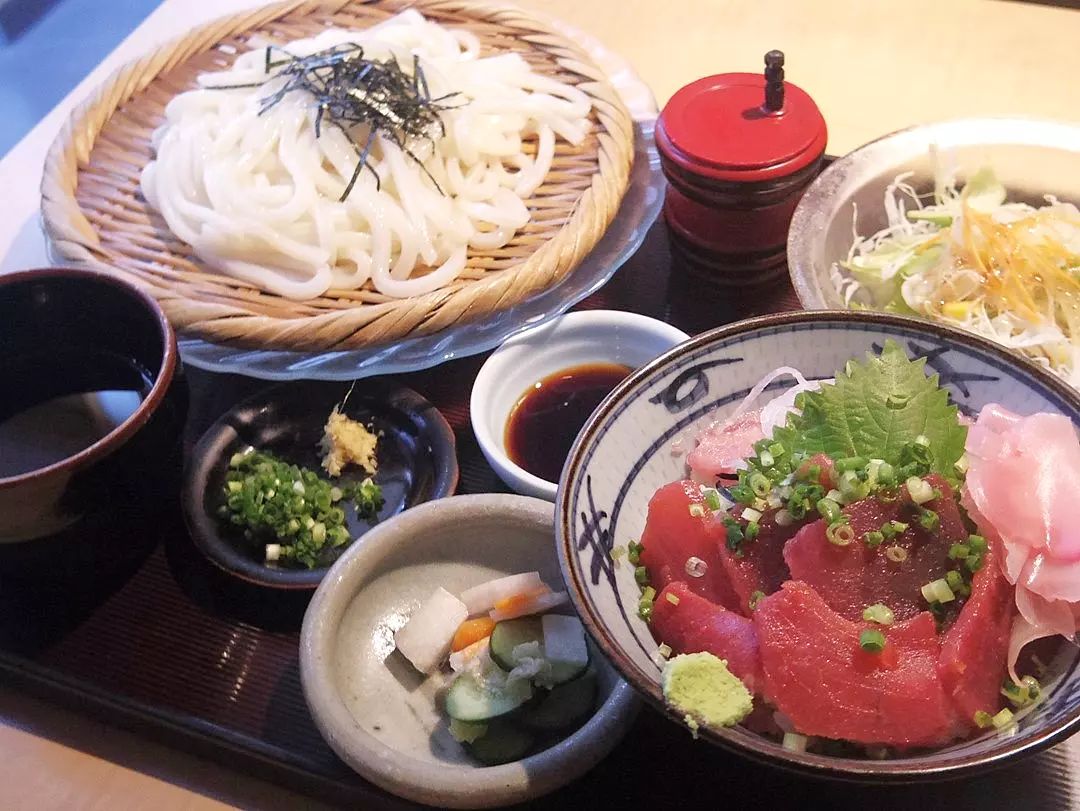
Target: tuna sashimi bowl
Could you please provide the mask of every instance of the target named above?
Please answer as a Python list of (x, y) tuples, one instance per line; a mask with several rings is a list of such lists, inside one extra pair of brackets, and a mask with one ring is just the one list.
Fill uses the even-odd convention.
[(559, 547), (572, 596), (588, 630), (624, 675), (693, 735), (819, 774), (924, 777), (962, 771), (1037, 749), (1072, 732), (1080, 718), (1080, 675), (1076, 645), (1080, 596), (1080, 396), (1066, 384), (979, 338), (893, 316), (825, 313), (794, 314), (743, 322), (691, 340), (635, 374), (603, 403), (579, 437), (559, 485)]

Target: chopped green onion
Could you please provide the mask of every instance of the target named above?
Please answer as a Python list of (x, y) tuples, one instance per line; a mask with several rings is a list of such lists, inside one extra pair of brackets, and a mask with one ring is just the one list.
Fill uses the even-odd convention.
[(884, 534), (879, 531), (872, 531), (864, 533), (863, 540), (869, 548), (874, 549), (880, 546), (884, 542), (885, 538)]
[(995, 729), (1001, 730), (1008, 726), (1012, 723), (1014, 717), (1012, 711), (1007, 708), (1004, 708), (992, 717), (991, 722)]
[(869, 494), (870, 488), (869, 482), (860, 481), (856, 473), (852, 472), (846, 472), (841, 475), (839, 483), (839, 489), (842, 499), (846, 503), (851, 503), (863, 499)]
[(839, 459), (835, 463), (835, 468), (839, 473), (854, 472), (863, 470), (868, 464), (868, 460), (864, 457), (848, 457)]
[(892, 487), (879, 489), (875, 495), (876, 499), (882, 504), (889, 504), (897, 501), (899, 497), (897, 489)]
[(637, 566), (634, 571), (635, 582), (640, 586), (648, 585), (649, 579), (647, 568), (643, 566)]
[(929, 438), (924, 435), (920, 435), (915, 438), (914, 443), (921, 446), (929, 448), (931, 445)]
[(884, 487), (892, 486), (896, 480), (896, 475), (894, 467), (890, 464), (886, 462), (882, 462), (876, 471), (874, 478), (876, 483)]
[(886, 644), (886, 640), (885, 636), (881, 631), (874, 629), (865, 629), (860, 632), (859, 643), (862, 650), (872, 653), (880, 653), (884, 648)]
[(627, 544), (628, 556), (628, 560), (630, 564), (636, 566), (640, 564), (640, 556), (644, 549), (643, 544), (631, 541)]
[(746, 505), (752, 503), (756, 497), (752, 489), (747, 485), (740, 483), (730, 488), (729, 492), (733, 501), (739, 504)]
[(745, 540), (745, 535), (742, 528), (734, 519), (728, 517), (724, 519), (724, 524), (726, 531), (726, 545), (728, 549), (739, 554), (741, 544)]
[[(216, 510), (223, 519), (240, 530), (245, 539), (259, 546), (268, 562), (286, 562), (311, 568), (331, 561), (322, 551), (329, 545), (333, 549), (349, 542), (350, 536), (345, 524), (345, 511), (334, 504), (346, 496), (355, 503), (357, 515), (362, 519), (375, 517), (383, 503), (380, 487), (369, 480), (360, 485), (339, 487), (321, 478), (313, 471), (290, 464), (270, 454), (249, 449), (232, 457), (222, 491), (225, 503)], [(332, 497), (340, 492), (338, 500)]]
[(917, 476), (912, 476), (906, 480), (905, 485), (913, 503), (920, 505), (929, 502), (934, 498), (932, 485)]
[(907, 560), (908, 554), (907, 550), (902, 547), (897, 545), (886, 547), (885, 554), (888, 560), (897, 563), (901, 563)]
[(720, 493), (714, 488), (708, 488), (701, 491), (709, 509), (713, 511), (718, 511), (722, 509), (723, 503)]
[(708, 567), (706, 562), (698, 557), (692, 556), (687, 559), (684, 565), (684, 570), (689, 577), (700, 578), (706, 574)]
[(955, 595), (948, 583), (944, 578), (939, 578), (924, 585), (921, 589), (921, 594), (928, 603), (937, 603), (942, 604), (950, 602), (955, 599)]
[(965, 559), (970, 555), (971, 551), (970, 547), (964, 544), (953, 543), (949, 548), (948, 553), (948, 557), (953, 560), (961, 560)]
[(668, 602), (674, 606), (680, 605), (680, 598), (676, 595), (670, 592), (665, 594), (665, 597)]
[(877, 603), (864, 609), (862, 616), (864, 620), (887, 626), (893, 624), (894, 620), (894, 612), (887, 606), (881, 603)]
[(741, 514), (741, 518), (749, 522), (755, 522), (759, 521), (763, 514), (759, 511), (751, 508), (745, 508)]
[(765, 469), (773, 467), (775, 463), (775, 460), (772, 454), (768, 450), (764, 450), (758, 454), (758, 461), (761, 467)]
[(854, 540), (855, 536), (854, 530), (847, 521), (846, 517), (839, 520), (835, 521), (828, 526), (826, 530), (826, 537), (829, 542), (837, 546), (847, 546)]
[(638, 616), (647, 622), (651, 619), (656, 592), (653, 587), (648, 586), (643, 590), (639, 601), (638, 610)]
[(752, 593), (749, 599), (748, 604), (750, 610), (755, 610), (759, 602), (766, 596), (763, 591), (755, 590)]
[(805, 752), (807, 748), (809, 740), (807, 737), (793, 732), (786, 732), (783, 737), (782, 741), (782, 745), (784, 749), (796, 752)]
[(688, 506), (689, 515), (693, 517), (705, 517), (705, 509), (701, 504), (695, 503)]
[(744, 530), (745, 540), (752, 541), (756, 539), (760, 533), (760, 524), (755, 521), (748, 523)]
[(1011, 678), (1006, 677), (1002, 685), (1001, 692), (1012, 704), (1018, 708), (1026, 707), (1036, 701), (1040, 697), (1041, 689), (1038, 680), (1031, 676), (1024, 676), (1019, 684), (1014, 683)]
[(905, 476), (921, 476), (929, 473), (933, 465), (933, 455), (929, 446), (919, 442), (914, 442), (906, 445), (901, 449), (900, 456), (901, 467), (905, 472)]
[(977, 727), (984, 729), (990, 727), (993, 723), (993, 717), (990, 713), (980, 710), (974, 713), (973, 720)]
[(965, 585), (963, 578), (958, 570), (949, 570), (946, 574), (945, 579), (948, 586), (954, 593), (958, 593), (962, 591)]
[[(901, 534), (909, 529), (909, 524), (895, 520), (891, 520), (887, 525), (894, 536), (900, 534)], [(884, 526), (881, 530), (885, 531)]]
[(778, 442), (774, 442), (768, 446), (768, 451), (775, 457), (780, 457), (786, 455), (786, 450), (783, 444)]
[(844, 501), (844, 497), (840, 490), (834, 489), (830, 489), (824, 497), (835, 502), (840, 503)]
[(972, 534), (973, 535), (969, 535), (967, 545), (974, 553), (982, 553), (987, 551), (987, 542), (984, 536)]
[(837, 521), (841, 516), (841, 506), (835, 501), (829, 498), (825, 498), (818, 501), (816, 505), (817, 512), (830, 523)]
[(756, 497), (763, 498), (772, 490), (772, 484), (767, 477), (760, 473), (755, 473), (751, 475), (748, 483), (751, 490)]
[(922, 528), (929, 532), (936, 532), (940, 526), (940, 517), (935, 511), (927, 509), (921, 509), (918, 518), (919, 523)]
[(954, 468), (961, 476), (967, 473), (969, 466), (969, 460), (965, 451), (954, 464)]
[(967, 559), (965, 563), (966, 567), (970, 572), (974, 573), (978, 571), (982, 568), (984, 561), (983, 557), (980, 555), (972, 556)]

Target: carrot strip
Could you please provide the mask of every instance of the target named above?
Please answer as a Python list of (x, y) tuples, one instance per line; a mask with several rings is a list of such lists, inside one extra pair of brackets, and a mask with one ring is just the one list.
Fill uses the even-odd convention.
[(486, 616), (478, 619), (467, 620), (459, 626), (452, 640), (451, 648), (453, 652), (457, 652), (489, 636), (495, 626), (495, 622)]

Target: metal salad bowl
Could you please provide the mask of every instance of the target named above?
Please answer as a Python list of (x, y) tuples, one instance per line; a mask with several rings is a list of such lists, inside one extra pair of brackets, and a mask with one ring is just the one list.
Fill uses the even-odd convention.
[(807, 190), (796, 210), (789, 231), (787, 253), (792, 283), (804, 309), (843, 308), (844, 302), (829, 277), (833, 264), (846, 258), (856, 235), (869, 236), (888, 224), (883, 203), (887, 186), (901, 173), (913, 172), (908, 182), (919, 192), (933, 192), (935, 157), (941, 167), (956, 167), (962, 179), (984, 166), (990, 166), (1009, 192), (1009, 200), (1040, 204), (1046, 194), (1066, 202), (1080, 202), (1080, 125), (1032, 119), (989, 118), (960, 120), (915, 126), (886, 135), (861, 147), (832, 163)]

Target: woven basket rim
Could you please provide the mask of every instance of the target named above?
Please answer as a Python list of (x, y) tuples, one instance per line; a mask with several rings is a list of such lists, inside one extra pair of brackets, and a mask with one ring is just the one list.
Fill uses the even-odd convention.
[[(603, 72), (582, 48), (534, 14), (503, 3), (478, 0), (417, 0), (405, 4), (391, 0), (286, 0), (218, 19), (199, 26), (121, 66), (73, 110), (48, 151), (42, 179), (42, 217), (46, 234), (59, 257), (115, 275), (147, 291), (157, 300), (181, 335), (232, 346), (293, 351), (322, 351), (367, 348), (441, 331), (455, 325), (476, 321), (512, 307), (556, 285), (571, 273), (603, 234), (616, 213), (628, 183), (633, 156), (634, 127), (629, 112)], [(100, 133), (113, 115), (165, 72), (210, 49), (223, 40), (267, 26), (291, 14), (332, 14), (354, 6), (387, 7), (396, 12), (412, 7), (421, 12), (455, 13), (517, 29), (536, 48), (550, 54), (555, 64), (580, 76), (578, 87), (592, 99), (597, 143), (596, 168), (589, 187), (581, 192), (567, 220), (553, 236), (516, 264), (476, 279), (414, 297), (285, 317), (247, 310), (236, 297), (228, 301), (193, 298), (169, 279), (112, 264), (97, 232), (76, 198), (80, 169), (87, 165)], [(222, 274), (200, 268), (216, 280), (229, 280)], [(282, 303), (289, 300), (260, 293)]]

